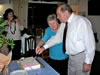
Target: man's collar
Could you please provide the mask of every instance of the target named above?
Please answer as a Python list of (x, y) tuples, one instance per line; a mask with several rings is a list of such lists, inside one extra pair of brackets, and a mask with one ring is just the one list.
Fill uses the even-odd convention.
[(67, 22), (70, 23), (75, 15), (76, 14), (72, 13)]

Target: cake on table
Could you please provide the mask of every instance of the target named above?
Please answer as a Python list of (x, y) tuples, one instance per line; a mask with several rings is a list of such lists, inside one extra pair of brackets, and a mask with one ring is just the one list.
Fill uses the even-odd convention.
[(34, 57), (30, 57), (24, 58), (24, 57), (20, 59), (19, 62), (20, 66), (25, 70), (28, 70), (39, 69), (41, 65)]

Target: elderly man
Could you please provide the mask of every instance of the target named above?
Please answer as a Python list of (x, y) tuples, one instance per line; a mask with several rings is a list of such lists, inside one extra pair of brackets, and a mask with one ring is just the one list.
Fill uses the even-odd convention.
[[(68, 75), (89, 75), (91, 69), (91, 65), (93, 61), (95, 53), (95, 42), (93, 33), (92, 28), (91, 22), (85, 17), (77, 15), (74, 14), (70, 6), (66, 4), (61, 4), (63, 5), (58, 6), (57, 10), (56, 14), (57, 12), (57, 17), (62, 23), (58, 31), (57, 32), (56, 36), (52, 38), (47, 42), (46, 43), (43, 47), (37, 50), (36, 53), (39, 54), (46, 49), (62, 41), (63, 41), (63, 47), (64, 47), (66, 51), (65, 53), (69, 54), (68, 71)], [(67, 30), (64, 29), (66, 28)], [(66, 37), (65, 35), (66, 33)]]

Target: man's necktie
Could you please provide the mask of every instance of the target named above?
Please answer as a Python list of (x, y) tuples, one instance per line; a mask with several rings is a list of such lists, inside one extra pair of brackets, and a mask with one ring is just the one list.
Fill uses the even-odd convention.
[(66, 50), (66, 37), (68, 25), (68, 23), (67, 21), (64, 29), (63, 40), (63, 51), (65, 54)]

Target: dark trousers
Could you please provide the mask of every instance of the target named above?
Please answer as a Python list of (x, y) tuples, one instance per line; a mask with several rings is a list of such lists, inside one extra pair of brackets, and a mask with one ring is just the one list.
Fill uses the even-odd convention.
[(50, 65), (59, 73), (61, 74), (59, 75), (69, 75), (67, 74), (68, 64), (68, 58), (64, 60), (56, 60), (50, 59)]
[(14, 43), (15, 45), (12, 51), (12, 60), (19, 60), (21, 57), (21, 40), (18, 40), (14, 41)]

